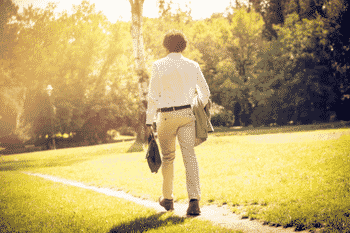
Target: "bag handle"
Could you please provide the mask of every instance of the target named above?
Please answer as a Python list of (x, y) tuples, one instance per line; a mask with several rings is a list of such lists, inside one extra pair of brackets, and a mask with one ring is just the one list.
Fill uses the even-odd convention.
[(148, 144), (150, 144), (152, 140), (155, 140), (155, 135), (154, 137), (153, 129), (151, 133), (148, 137)]

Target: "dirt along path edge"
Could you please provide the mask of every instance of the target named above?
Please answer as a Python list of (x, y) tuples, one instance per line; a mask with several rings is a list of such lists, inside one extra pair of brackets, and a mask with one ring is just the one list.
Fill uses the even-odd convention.
[[(225, 205), (221, 207), (214, 205), (207, 206), (201, 206), (201, 215), (195, 218), (211, 221), (213, 224), (220, 225), (226, 228), (237, 230), (241, 230), (247, 233), (290, 233), (295, 232), (293, 228), (288, 228), (269, 226), (262, 223), (256, 220), (242, 219), (237, 215), (231, 212)], [(34, 173), (26, 172), (22, 172), (25, 174), (40, 177), (52, 181), (86, 189), (91, 190), (111, 196), (124, 199), (124, 200), (131, 201), (135, 203), (155, 210), (159, 213), (165, 212), (164, 208), (160, 206), (158, 202), (147, 200), (141, 198), (135, 197), (123, 191), (118, 191), (107, 188), (101, 188), (84, 184), (84, 183), (79, 182), (65, 179), (49, 175)], [(174, 214), (181, 217), (186, 217), (186, 212), (188, 205), (180, 203), (174, 203)], [(305, 233), (310, 231), (297, 231), (300, 233)]]

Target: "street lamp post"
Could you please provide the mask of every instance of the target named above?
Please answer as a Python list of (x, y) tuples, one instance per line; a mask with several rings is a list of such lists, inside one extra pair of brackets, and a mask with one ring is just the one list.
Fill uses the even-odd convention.
[(50, 102), (50, 105), (52, 109), (51, 114), (50, 121), (51, 119), (51, 130), (52, 140), (52, 144), (54, 151), (56, 148), (55, 142), (54, 129), (53, 122), (54, 112), (54, 108), (52, 98), (53, 98), (51, 94), (53, 89), (51, 85), (48, 85), (47, 88), (48, 93)]

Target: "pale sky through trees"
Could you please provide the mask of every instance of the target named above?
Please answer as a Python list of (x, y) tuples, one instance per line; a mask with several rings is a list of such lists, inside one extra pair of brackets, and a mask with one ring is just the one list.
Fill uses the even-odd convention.
[[(185, 10), (185, 4), (191, 2), (189, 5), (192, 11), (191, 15), (194, 20), (199, 19), (209, 18), (213, 13), (224, 12), (226, 8), (230, 4), (230, 0), (211, 0), (207, 1), (201, 0), (173, 0), (173, 3), (180, 5), (181, 8)], [(98, 11), (102, 11), (112, 23), (121, 18), (124, 21), (129, 21), (131, 18), (131, 10), (129, 0), (90, 0), (90, 4), (94, 3)], [(58, 3), (57, 11), (60, 12), (64, 10), (71, 11), (73, 5), (79, 5), (83, 0), (13, 0), (20, 8), (20, 12), (24, 6), (25, 7), (31, 4), (36, 7), (44, 8), (48, 2), (54, 2)], [(144, 5), (144, 16), (152, 18), (158, 17), (158, 13), (157, 0), (145, 0)]]

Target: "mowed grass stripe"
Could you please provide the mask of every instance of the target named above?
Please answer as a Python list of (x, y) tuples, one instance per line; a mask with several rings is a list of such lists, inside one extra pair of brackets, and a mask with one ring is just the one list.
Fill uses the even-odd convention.
[[(350, 145), (349, 128), (339, 130), (324, 130), (308, 132), (246, 136), (227, 136), (221, 137), (211, 136), (207, 142), (196, 148), (200, 167), (200, 175), (202, 187), (202, 204), (214, 203), (219, 205), (226, 204), (234, 211), (245, 217), (257, 218), (270, 223), (296, 227), (301, 230), (306, 228), (325, 227), (331, 229), (348, 229), (350, 208), (349, 195), (349, 175), (350, 161), (349, 157)], [(125, 153), (132, 143), (102, 145), (88, 148), (79, 148), (13, 156), (4, 159), (8, 160), (0, 169), (16, 169), (51, 175), (82, 182), (92, 185), (110, 188), (120, 188), (136, 196), (149, 198), (155, 201), (161, 194), (162, 174), (151, 174), (145, 159), (145, 153)], [(187, 198), (184, 169), (180, 151), (177, 146), (177, 158), (175, 162), (175, 176), (174, 193), (177, 200), (181, 202), (186, 202)]]
[(158, 214), (154, 211), (131, 202), (80, 188), (69, 186), (54, 182), (43, 180), (42, 178), (30, 176), (16, 172), (1, 171), (0, 174), (1, 179), (0, 188), (0, 232), (101, 232), (142, 232), (146, 231), (153, 232), (237, 232), (212, 225), (206, 221), (202, 221), (195, 219), (188, 219), (175, 216), (171, 213)]

